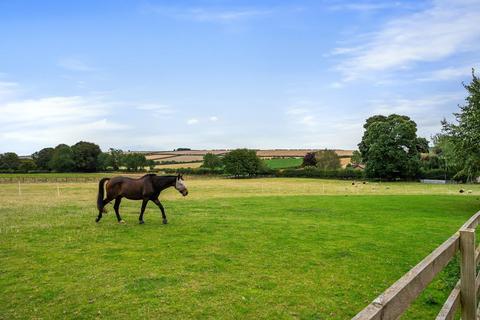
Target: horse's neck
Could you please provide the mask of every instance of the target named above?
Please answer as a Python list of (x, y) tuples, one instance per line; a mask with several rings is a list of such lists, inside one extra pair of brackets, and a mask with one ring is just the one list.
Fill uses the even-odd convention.
[(170, 187), (176, 186), (175, 185), (175, 180), (165, 179), (161, 179), (163, 180), (159, 180), (156, 184), (155, 182), (157, 188), (158, 186), (159, 190), (160, 191), (161, 191)]

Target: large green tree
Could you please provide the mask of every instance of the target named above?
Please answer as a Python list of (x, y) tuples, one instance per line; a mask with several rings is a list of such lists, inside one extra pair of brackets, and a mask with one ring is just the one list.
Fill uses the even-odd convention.
[(56, 146), (53, 152), (52, 158), (49, 163), (49, 167), (53, 170), (59, 172), (67, 172), (74, 171), (75, 167), (75, 163), (73, 154), (72, 150), (68, 145), (64, 144), (59, 144), (61, 145)]
[(84, 141), (80, 141), (71, 147), (73, 153), (73, 157), (75, 164), (75, 170), (82, 172), (93, 172), (97, 170), (98, 158), (101, 153), (100, 147), (96, 144), (89, 142)]
[(443, 133), (448, 136), (453, 147), (455, 160), (458, 164), (461, 170), (456, 174), (456, 178), (469, 181), (476, 179), (480, 174), (480, 80), (475, 74), (474, 70), (472, 70), (472, 81), (468, 84), (463, 84), (468, 94), (463, 105), (459, 105), (460, 112), (454, 114), (456, 122), (452, 123), (442, 120), (443, 129)]
[(23, 172), (27, 173), (27, 172), (35, 170), (37, 167), (35, 163), (32, 159), (23, 159), (25, 160), (21, 160), (18, 170), (19, 172)]
[(219, 156), (212, 153), (206, 153), (203, 158), (203, 162), (202, 167), (207, 168), (214, 169), (222, 166), (222, 160)]
[(109, 155), (106, 160), (106, 167), (111, 167), (114, 171), (118, 170), (121, 165), (124, 154), (124, 152), (120, 149), (118, 149), (110, 148), (108, 154)]
[(324, 170), (335, 170), (340, 168), (341, 166), (340, 159), (336, 152), (332, 150), (328, 150), (327, 149), (316, 152), (315, 156), (317, 169), (318, 168)]
[(122, 166), (126, 167), (127, 171), (138, 171), (143, 168), (150, 165), (150, 164), (147, 160), (144, 154), (138, 153), (127, 153), (122, 156), (121, 163)]
[(231, 151), (224, 156), (223, 161), (225, 168), (226, 173), (237, 177), (246, 176), (252, 176), (258, 174), (262, 169), (262, 163), (261, 159), (257, 156), (255, 150), (243, 149), (237, 149)]
[(50, 147), (46, 148), (44, 148), (32, 154), (32, 158), (36, 165), (37, 169), (44, 170), (50, 170), (49, 163), (53, 155), (54, 149)]
[(417, 127), (415, 122), (406, 116), (393, 114), (388, 116), (378, 115), (368, 118), (364, 126), (365, 131), (360, 144), (358, 145), (363, 163), (366, 165), (365, 170), (367, 176), (371, 178), (391, 179), (402, 178), (412, 178), (416, 176), (419, 168), (419, 147), (424, 143), (417, 138)]
[(20, 165), (20, 160), (17, 154), (13, 152), (7, 152), (3, 154), (0, 154), (0, 170), (5, 171), (17, 171)]

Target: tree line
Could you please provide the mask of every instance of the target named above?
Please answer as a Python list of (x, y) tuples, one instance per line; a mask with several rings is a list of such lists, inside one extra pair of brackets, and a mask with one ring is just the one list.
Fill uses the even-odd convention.
[(110, 148), (109, 152), (102, 152), (99, 146), (91, 142), (81, 141), (71, 146), (64, 144), (60, 144), (55, 147), (50, 147), (44, 148), (32, 154), (31, 159), (21, 159), (16, 153), (8, 152), (0, 155), (0, 172), (47, 172), (51, 171), (58, 172), (92, 172), (123, 169), (127, 171), (135, 171), (144, 170), (147, 166), (152, 170), (155, 166), (154, 160), (147, 160), (144, 154), (139, 153), (125, 152), (119, 149)]
[[(358, 145), (358, 151), (354, 151), (352, 160), (345, 173), (338, 173), (341, 167), (340, 159), (334, 150), (323, 150), (313, 153), (309, 153), (304, 157), (302, 166), (305, 172), (297, 172), (289, 171), (289, 175), (335, 176), (356, 177), (360, 174), (350, 172), (354, 168), (364, 168), (362, 175), (368, 178), (390, 180), (410, 180), (422, 177), (453, 179), (464, 181), (475, 181), (480, 175), (480, 81), (472, 69), (472, 81), (468, 84), (462, 84), (468, 93), (464, 105), (459, 106), (459, 112), (454, 113), (455, 121), (451, 123), (443, 119), (441, 132), (432, 137), (432, 147), (426, 138), (417, 136), (417, 124), (407, 116), (395, 114), (387, 115), (375, 115), (365, 120), (363, 138)], [(111, 149), (107, 152), (102, 152), (98, 145), (90, 142), (81, 141), (71, 146), (62, 143), (54, 148), (45, 148), (33, 154), (31, 159), (20, 159), (15, 153), (9, 152), (0, 155), (0, 172), (54, 171), (59, 172), (90, 172), (123, 169), (129, 171), (144, 170), (146, 166), (152, 169), (156, 166), (154, 160), (147, 160), (144, 154), (127, 152), (117, 149)], [(201, 168), (192, 172), (213, 173), (223, 173), (237, 177), (245, 177), (272, 173), (256, 154), (255, 150), (237, 149), (229, 152), (222, 157), (211, 153), (206, 154)]]
[[(454, 113), (455, 122), (451, 123), (443, 119), (441, 132), (431, 137), (432, 147), (426, 138), (417, 136), (417, 124), (407, 116), (394, 114), (388, 116), (380, 115), (375, 115), (366, 119), (364, 126), (364, 133), (361, 141), (358, 145), (358, 150), (354, 151), (350, 163), (346, 168), (359, 168), (364, 169), (364, 176), (371, 179), (394, 180), (411, 180), (421, 178), (446, 179), (452, 179), (465, 182), (473, 182), (480, 177), (480, 81), (472, 69), (472, 82), (463, 85), (467, 92), (464, 105), (459, 106), (460, 112)], [(337, 154), (331, 150), (320, 150), (322, 151), (308, 153), (304, 156), (302, 167), (309, 169), (305, 172), (291, 171), (292, 175), (324, 176), (331, 175), (340, 168), (340, 160)], [(347, 172), (340, 175), (348, 176), (352, 174)], [(330, 173), (323, 173), (317, 170), (329, 171)]]
[(468, 84), (462, 84), (467, 92), (464, 105), (459, 105), (459, 111), (454, 113), (455, 121), (451, 123), (444, 119), (441, 123), (442, 131), (432, 137), (432, 146), (430, 147), (427, 139), (417, 136), (417, 124), (407, 116), (393, 114), (388, 116), (376, 115), (367, 119), (364, 125), (365, 130), (357, 152), (352, 159), (353, 163), (365, 165), (365, 174), (367, 178), (376, 178), (389, 180), (408, 179), (423, 177), (450, 179), (466, 182), (476, 181), (480, 175), (480, 81), (472, 68), (472, 81)]

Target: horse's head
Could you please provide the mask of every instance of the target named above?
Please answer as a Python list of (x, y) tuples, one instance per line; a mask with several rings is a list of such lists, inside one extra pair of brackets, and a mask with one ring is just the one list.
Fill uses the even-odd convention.
[(179, 174), (176, 179), (175, 188), (176, 189), (184, 196), (187, 196), (188, 194), (188, 190), (184, 182), (183, 177), (183, 176)]

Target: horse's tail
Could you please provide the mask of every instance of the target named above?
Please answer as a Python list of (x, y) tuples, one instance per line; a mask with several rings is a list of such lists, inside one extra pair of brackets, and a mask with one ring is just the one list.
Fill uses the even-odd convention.
[(110, 178), (102, 178), (99, 182), (99, 186), (97, 200), (97, 207), (99, 211), (103, 211), (103, 207), (104, 207), (103, 203), (104, 193), (104, 185), (106, 181), (110, 180)]

